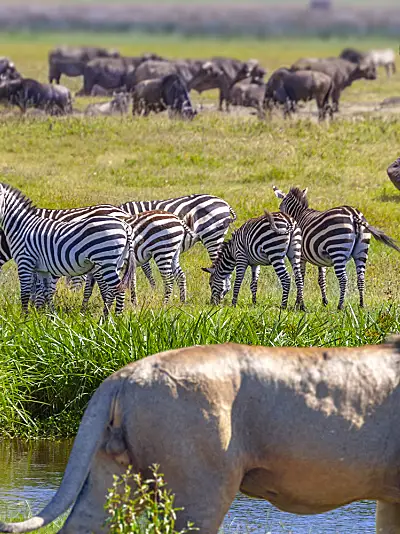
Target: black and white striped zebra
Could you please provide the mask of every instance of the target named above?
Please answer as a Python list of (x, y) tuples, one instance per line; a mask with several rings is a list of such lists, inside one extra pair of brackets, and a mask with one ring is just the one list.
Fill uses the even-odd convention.
[[(190, 216), (193, 226), (193, 230), (207, 250), (210, 257), (211, 261), (215, 260), (218, 254), (219, 249), (224, 240), (230, 224), (236, 220), (236, 215), (234, 211), (226, 201), (218, 197), (206, 194), (195, 194), (191, 195), (161, 200), (127, 202), (118, 206), (122, 209), (133, 215), (152, 210), (162, 210), (170, 212), (174, 214), (184, 221)], [(146, 262), (142, 267), (153, 288), (156, 285), (151, 273), (151, 266)], [(183, 241), (182, 252), (187, 251), (193, 244), (193, 240), (189, 237)]]
[(286, 309), (290, 287), (290, 278), (285, 265), (285, 258), (288, 257), (294, 272), (297, 291), (296, 306), (303, 310), (303, 281), (300, 267), (301, 247), (301, 231), (296, 221), (286, 214), (265, 212), (263, 216), (246, 221), (240, 228), (235, 231), (230, 239), (222, 245), (218, 258), (210, 268), (202, 268), (210, 274), (211, 300), (212, 304), (218, 304), (230, 289), (232, 272), (236, 267), (236, 275), (233, 292), (232, 304), (236, 305), (241, 285), (248, 266), (250, 266), (252, 271), (251, 289), (253, 303), (256, 304), (256, 300), (258, 281), (261, 265), (272, 265), (280, 281), (283, 289), (281, 307)]
[[(191, 221), (190, 217), (187, 224), (174, 214), (159, 209), (142, 213), (125, 221), (130, 225), (132, 232), (132, 247), (136, 265), (142, 265), (148, 263), (150, 259), (154, 260), (160, 272), (164, 285), (164, 303), (168, 302), (172, 292), (174, 279), (177, 283), (180, 291), (180, 301), (185, 303), (187, 290), (186, 285), (186, 277), (180, 265), (179, 260), (183, 240), (193, 244), (199, 239), (190, 227)], [(94, 279), (88, 275), (85, 288), (83, 307), (87, 305), (93, 289)], [(137, 304), (136, 278), (135, 271), (132, 276), (131, 291), (131, 298), (133, 305)]]
[[(64, 222), (39, 217), (31, 201), (18, 190), (6, 184), (0, 184), (0, 225), (5, 235), (11, 255), (17, 264), (21, 290), (21, 301), (24, 312), (28, 308), (33, 276), (36, 271), (46, 282), (52, 277), (69, 276), (77, 276), (92, 272), (99, 285), (105, 306), (104, 313), (108, 313), (109, 308), (117, 294), (121, 293), (129, 283), (134, 271), (134, 261), (132, 245), (132, 229), (124, 221), (108, 215), (91, 217), (80, 221)], [(119, 273), (127, 259), (128, 263), (126, 271), (121, 280)], [(123, 298), (119, 297), (119, 306), (123, 305)], [(117, 305), (117, 312), (122, 311)]]
[(304, 280), (306, 261), (318, 267), (319, 272), (318, 281), (321, 290), (323, 306), (328, 304), (326, 292), (326, 268), (333, 266), (340, 286), (340, 294), (338, 309), (343, 308), (348, 279), (345, 265), (353, 258), (356, 266), (357, 282), (360, 300), (360, 306), (364, 307), (365, 273), (371, 236), (400, 252), (400, 249), (394, 240), (378, 229), (368, 223), (360, 210), (350, 206), (342, 206), (322, 211), (318, 211), (308, 207), (307, 189), (290, 188), (289, 194), (285, 194), (273, 185), (276, 197), (281, 198), (280, 211), (289, 215), (297, 221), (302, 231), (302, 271)]
[[(108, 204), (100, 204), (80, 208), (60, 209), (34, 208), (37, 216), (54, 220), (65, 222), (69, 222), (73, 221), (77, 222), (95, 216), (112, 216), (124, 220), (129, 219), (131, 216), (123, 210), (115, 206)], [(13, 258), (4, 233), (0, 228), (0, 270), (5, 263)], [(34, 280), (32, 295), (32, 299), (39, 308), (45, 301), (49, 299), (49, 295), (44, 293), (44, 288), (40, 286), (41, 281), (39, 280), (37, 285)], [(58, 278), (46, 280), (46, 285), (49, 292), (54, 293)], [(72, 279), (72, 284), (76, 289), (85, 280), (81, 277), (76, 277)]]

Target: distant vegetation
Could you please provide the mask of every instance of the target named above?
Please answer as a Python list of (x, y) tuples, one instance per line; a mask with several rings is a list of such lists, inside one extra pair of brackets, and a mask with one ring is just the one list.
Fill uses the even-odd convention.
[[(221, 35), (238, 36), (242, 35), (259, 37), (276, 36), (318, 36), (326, 38), (333, 36), (368, 35), (391, 36), (397, 40), (400, 28), (398, 13), (400, 9), (396, 0), (383, 0), (377, 9), (374, 0), (341, 0), (333, 1), (334, 9), (328, 12), (324, 10), (308, 10), (309, 2), (305, 0), (287, 0), (280, 2), (273, 0), (254, 0), (249, 3), (238, 0), (176, 0), (153, 0), (147, 3), (140, 0), (122, 0), (115, 2), (104, 0), (90, 0), (65, 2), (46, 0), (35, 2), (34, 7), (26, 0), (17, 0), (18, 6), (8, 0), (0, 0), (0, 29), (6, 30), (53, 31), (110, 31), (127, 32), (138, 31), (156, 33), (176, 33), (186, 35)], [(31, 7), (25, 11), (21, 8), (21, 4)]]

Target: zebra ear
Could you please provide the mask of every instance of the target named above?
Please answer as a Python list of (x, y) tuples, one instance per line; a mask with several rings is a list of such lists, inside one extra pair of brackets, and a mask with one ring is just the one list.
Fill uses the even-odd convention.
[(215, 271), (216, 270), (212, 267), (207, 268), (203, 267), (201, 269), (205, 272), (210, 273), (208, 274), (213, 274)]
[(275, 186), (272, 186), (275, 194), (277, 198), (284, 199), (286, 195), (280, 190)]
[(308, 186), (307, 188), (303, 189), (302, 194), (303, 192), (303, 197), (306, 197), (308, 190)]

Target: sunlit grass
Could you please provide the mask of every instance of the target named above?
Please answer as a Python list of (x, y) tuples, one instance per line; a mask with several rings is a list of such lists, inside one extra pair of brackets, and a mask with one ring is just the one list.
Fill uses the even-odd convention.
[[(22, 189), (37, 205), (56, 208), (175, 196), (204, 192), (224, 197), (238, 213), (237, 227), (248, 218), (279, 207), (271, 186), (275, 184), (286, 191), (292, 184), (309, 188), (310, 205), (320, 209), (348, 203), (361, 209), (371, 223), (400, 239), (399, 195), (386, 176), (385, 168), (398, 156), (400, 133), (397, 115), (340, 117), (332, 123), (319, 125), (308, 119), (285, 121), (278, 115), (263, 123), (245, 111), (222, 114), (208, 108), (192, 122), (171, 121), (164, 115), (141, 118), (20, 118), (18, 111), (0, 111), (0, 179)], [(128, 305), (126, 315), (101, 324), (101, 301), (96, 295), (86, 316), (79, 314), (80, 293), (74, 294), (61, 284), (56, 298), (57, 316), (31, 313), (27, 318), (21, 316), (15, 266), (6, 265), (0, 274), (0, 433), (5, 436), (73, 436), (89, 397), (105, 377), (128, 362), (162, 350), (196, 344), (232, 342), (269, 345), (355, 345), (380, 342), (387, 333), (399, 330), (400, 291), (398, 254), (373, 241), (367, 269), (365, 311), (359, 310), (354, 268), (349, 266), (350, 279), (346, 312), (337, 313), (338, 285), (332, 271), (328, 277), (329, 308), (321, 308), (316, 269), (309, 267), (305, 287), (306, 314), (293, 311), (294, 293), (287, 313), (278, 309), (282, 293), (272, 269), (262, 269), (258, 306), (252, 307), (247, 277), (234, 310), (229, 305), (230, 295), (219, 309), (210, 307), (208, 279), (199, 267), (209, 265), (209, 260), (200, 244), (180, 258), (188, 280), (188, 303), (182, 307), (175, 292), (169, 308), (162, 307), (162, 287), (159, 279), (156, 292), (150, 292), (143, 276), (139, 276), (137, 311)], [(284, 40), (269, 41), (165, 38), (133, 35), (1, 35), (2, 53), (11, 57), (24, 74), (46, 80), (47, 51), (60, 42), (95, 44), (118, 47), (125, 55), (153, 51), (171, 57), (208, 57), (219, 54), (242, 58), (257, 57), (269, 69), (294, 62), (300, 56), (337, 55), (348, 41)], [(382, 75), (377, 82), (357, 82), (343, 94), (343, 107), (368, 101), (377, 103), (386, 96), (400, 94), (400, 74), (388, 81)], [(356, 44), (363, 49), (391, 45), (388, 41), (361, 40)], [(75, 91), (81, 86), (81, 79), (65, 79), (65, 83)], [(202, 97), (206, 105), (216, 104), (216, 91)], [(76, 100), (75, 106), (83, 110), (89, 99)]]

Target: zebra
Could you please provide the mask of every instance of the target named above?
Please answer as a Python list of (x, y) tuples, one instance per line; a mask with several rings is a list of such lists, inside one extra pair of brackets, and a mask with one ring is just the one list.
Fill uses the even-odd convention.
[(211, 303), (217, 305), (231, 288), (230, 278), (236, 266), (236, 276), (233, 293), (232, 305), (236, 305), (240, 289), (247, 267), (251, 265), (252, 277), (250, 286), (253, 304), (256, 304), (258, 280), (261, 265), (272, 265), (280, 281), (283, 290), (281, 306), (284, 310), (287, 306), (290, 287), (290, 278), (285, 265), (285, 260), (287, 256), (293, 268), (297, 290), (296, 307), (305, 310), (303, 299), (303, 282), (300, 265), (301, 251), (301, 231), (295, 220), (283, 213), (270, 213), (266, 211), (264, 215), (250, 219), (232, 234), (232, 238), (223, 244), (218, 257), (211, 268), (203, 268), (204, 271), (210, 273)]
[(302, 252), (301, 267), (304, 281), (306, 262), (316, 265), (319, 271), (318, 280), (324, 307), (328, 304), (326, 292), (326, 268), (333, 266), (340, 286), (339, 311), (343, 308), (348, 279), (345, 265), (353, 258), (355, 262), (360, 303), (360, 307), (364, 307), (365, 279), (365, 273), (371, 236), (388, 246), (400, 252), (400, 249), (395, 240), (368, 223), (360, 210), (350, 206), (340, 206), (321, 212), (308, 207), (307, 189), (291, 188), (287, 195), (273, 185), (275, 195), (282, 200), (279, 208), (281, 212), (288, 214), (298, 222), (302, 232)]
[[(62, 209), (34, 208), (38, 217), (50, 219), (64, 222), (81, 221), (93, 216), (112, 216), (124, 220), (131, 218), (129, 214), (118, 207), (108, 204), (101, 204), (86, 207)], [(41, 307), (48, 298), (45, 294), (44, 288), (42, 284), (43, 280), (34, 277), (32, 288), (31, 298), (37, 307)], [(12, 257), (4, 231), (0, 229), (0, 270)], [(69, 280), (73, 288), (77, 288), (82, 284), (83, 276), (69, 278)], [(56, 284), (59, 278), (52, 278), (47, 280), (48, 290), (54, 294)]]
[[(212, 263), (217, 258), (219, 249), (223, 242), (230, 225), (236, 220), (236, 213), (226, 201), (216, 196), (205, 194), (193, 194), (190, 195), (162, 200), (140, 201), (130, 201), (122, 204), (118, 207), (134, 216), (144, 212), (152, 210), (163, 210), (173, 213), (185, 222), (189, 216), (193, 222), (193, 230), (207, 250)], [(151, 287), (155, 288), (155, 281), (152, 275), (150, 263), (146, 262), (141, 266), (150, 283)], [(182, 245), (182, 252), (187, 251), (194, 243), (191, 237), (188, 234)]]
[[(64, 222), (39, 217), (31, 200), (20, 191), (3, 182), (0, 186), (0, 224), (6, 238), (12, 257), (17, 263), (21, 292), (22, 311), (27, 312), (31, 292), (32, 278), (35, 271), (41, 275), (47, 285), (49, 278), (70, 275), (82, 275), (91, 271), (99, 285), (104, 303), (104, 315), (108, 314), (109, 308), (117, 294), (121, 293), (129, 284), (135, 268), (133, 255), (131, 227), (122, 220), (107, 215), (91, 217), (82, 221)], [(121, 313), (123, 305), (123, 298), (119, 296), (116, 311)], [(127, 269), (121, 280), (119, 272), (127, 259)]]
[[(186, 282), (186, 277), (180, 265), (179, 260), (182, 244), (185, 239), (190, 245), (198, 241), (198, 235), (190, 228), (191, 220), (190, 216), (187, 224), (174, 214), (161, 210), (145, 211), (125, 221), (131, 227), (133, 239), (133, 252), (136, 265), (143, 265), (153, 258), (160, 272), (164, 285), (164, 305), (168, 302), (172, 292), (174, 279), (177, 283), (180, 291), (180, 299), (184, 304), (187, 295)], [(91, 275), (87, 276), (84, 294), (83, 309), (87, 304), (92, 292), (95, 281)], [(136, 276), (135, 271), (132, 276), (131, 287), (131, 300), (133, 305), (137, 305)]]

